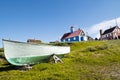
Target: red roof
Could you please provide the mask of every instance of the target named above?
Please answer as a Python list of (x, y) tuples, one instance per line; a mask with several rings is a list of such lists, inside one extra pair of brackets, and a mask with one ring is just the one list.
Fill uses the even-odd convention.
[(26, 41), (29, 43), (41, 43), (42, 41), (41, 40), (29, 39)]
[(61, 39), (74, 37), (77, 36), (81, 35), (82, 30), (80, 29), (77, 30), (72, 33), (65, 33)]

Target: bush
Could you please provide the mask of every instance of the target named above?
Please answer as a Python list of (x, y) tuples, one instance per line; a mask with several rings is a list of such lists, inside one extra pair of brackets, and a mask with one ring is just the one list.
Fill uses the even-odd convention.
[(89, 46), (83, 51), (92, 52), (102, 50), (104, 50), (108, 48), (108, 46), (106, 45), (101, 45), (99, 46)]
[(96, 48), (91, 46), (90, 46), (86, 48), (86, 51), (88, 51), (92, 52), (96, 51)]

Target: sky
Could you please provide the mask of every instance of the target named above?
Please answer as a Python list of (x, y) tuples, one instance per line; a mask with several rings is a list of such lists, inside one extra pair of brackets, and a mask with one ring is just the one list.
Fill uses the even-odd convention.
[(99, 37), (99, 30), (102, 29), (104, 30), (110, 28), (110, 26), (115, 26), (117, 20), (117, 24), (120, 25), (120, 0), (0, 0), (0, 46), (2, 46), (2, 39), (8, 39), (17, 41), (21, 41), (26, 42), (28, 38), (29, 39), (39, 39), (43, 41), (41, 42), (49, 42), (59, 40), (61, 36), (65, 33), (70, 31), (70, 27), (73, 26), (77, 29), (78, 28), (83, 29), (85, 33), (94, 38), (97, 37)]

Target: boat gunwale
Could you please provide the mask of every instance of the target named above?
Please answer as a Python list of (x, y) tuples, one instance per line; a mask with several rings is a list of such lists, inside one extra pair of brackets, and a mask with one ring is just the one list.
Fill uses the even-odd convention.
[(2, 39), (2, 41), (12, 42), (16, 43), (20, 43), (33, 45), (39, 45), (37, 46), (41, 45), (48, 46), (52, 46), (65, 47), (71, 47), (69, 46), (64, 46), (52, 45), (45, 43), (38, 44), (36, 43), (30, 43), (17, 41), (12, 40)]

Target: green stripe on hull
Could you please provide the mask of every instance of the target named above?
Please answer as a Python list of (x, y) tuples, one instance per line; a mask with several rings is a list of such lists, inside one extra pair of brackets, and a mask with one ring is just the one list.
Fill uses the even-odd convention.
[(25, 57), (15, 58), (11, 58), (7, 59), (8, 61), (9, 62), (14, 65), (19, 65), (17, 66), (22, 65), (31, 64), (35, 64), (43, 62), (45, 62), (45, 59), (47, 59), (51, 56), (36, 56), (32, 57)]
[[(46, 55), (48, 56), (39, 56), (29, 57), (25, 57), (15, 58), (11, 58), (7, 59), (9, 63), (13, 64), (14, 65), (20, 66), (28, 64), (36, 64), (40, 63), (45, 62), (50, 58), (50, 55)], [(63, 57), (63, 54), (59, 54), (61, 55), (56, 55), (61, 58)]]

